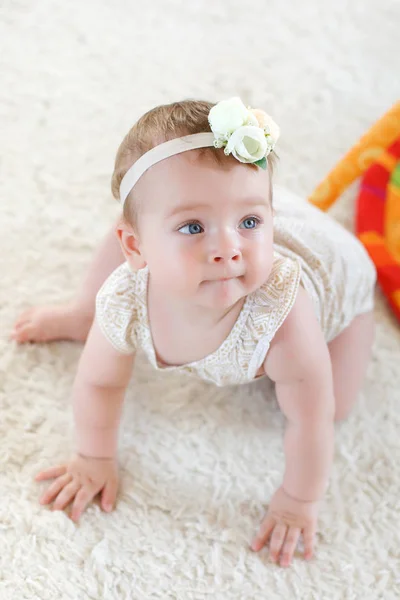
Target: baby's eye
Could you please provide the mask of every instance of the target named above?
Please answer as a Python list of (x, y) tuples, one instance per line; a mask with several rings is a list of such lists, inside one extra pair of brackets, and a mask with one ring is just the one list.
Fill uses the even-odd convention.
[(185, 234), (193, 235), (201, 233), (204, 231), (202, 227), (199, 223), (195, 222), (191, 222), (193, 223), (188, 223), (180, 228), (179, 229), (178, 231)]
[(259, 223), (260, 225), (260, 221), (261, 220), (256, 217), (247, 217), (247, 218), (243, 220), (239, 226), (240, 228), (249, 229), (254, 229)]

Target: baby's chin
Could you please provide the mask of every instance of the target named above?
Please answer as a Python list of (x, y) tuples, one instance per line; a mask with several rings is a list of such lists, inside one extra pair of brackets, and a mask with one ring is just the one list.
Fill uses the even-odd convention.
[(226, 310), (235, 305), (246, 296), (249, 294), (248, 287), (245, 283), (243, 278), (239, 277), (225, 280), (208, 281), (203, 281), (200, 285), (199, 289), (201, 302), (203, 306), (212, 309), (217, 309)]

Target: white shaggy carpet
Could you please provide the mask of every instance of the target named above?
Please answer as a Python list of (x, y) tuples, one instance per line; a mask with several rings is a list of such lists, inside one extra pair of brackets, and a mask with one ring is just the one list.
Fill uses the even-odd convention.
[[(316, 559), (308, 565), (299, 557), (288, 571), (269, 563), (265, 552), (255, 555), (247, 547), (283, 470), (282, 436), (283, 420), (266, 384), (223, 390), (170, 377), (158, 377), (141, 361), (127, 397), (120, 455), (122, 482), (117, 511), (107, 516), (92, 504), (77, 527), (63, 515), (38, 506), (39, 487), (31, 480), (37, 469), (67, 457), (73, 444), (69, 395), (81, 347), (71, 343), (18, 347), (6, 340), (15, 318), (24, 307), (47, 301), (60, 302), (74, 295), (94, 249), (118, 212), (108, 188), (114, 155), (121, 138), (141, 112), (158, 103), (186, 97), (222, 99), (238, 93), (250, 104), (266, 108), (282, 127), (278, 181), (303, 194), (309, 194), (334, 163), (400, 95), (399, 48), (400, 5), (397, 0), (269, 1), (134, 0), (0, 1), (0, 126), (1, 212), (0, 491), (0, 600), (45, 599), (287, 599), (395, 599), (400, 597), (399, 470), (400, 329), (377, 292), (377, 336), (364, 393), (350, 419), (338, 428), (334, 470), (321, 514)], [(354, 185), (337, 206), (340, 219), (350, 226), (356, 192)]]

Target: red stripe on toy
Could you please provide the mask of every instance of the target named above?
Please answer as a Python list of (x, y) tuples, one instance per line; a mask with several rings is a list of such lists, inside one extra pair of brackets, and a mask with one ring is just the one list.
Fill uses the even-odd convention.
[(387, 294), (391, 295), (396, 292), (399, 288), (400, 274), (400, 265), (395, 263), (388, 265), (380, 266), (378, 270), (378, 279), (380, 284)]
[(357, 201), (356, 216), (356, 232), (359, 234), (370, 231), (375, 231), (382, 235), (384, 234), (385, 211), (385, 202), (374, 194), (371, 190), (361, 188)]
[(362, 181), (362, 186), (376, 188), (382, 191), (384, 197), (384, 191), (390, 179), (390, 172), (383, 165), (374, 163), (367, 171)]
[(393, 144), (389, 146), (388, 151), (389, 153), (393, 155), (397, 158), (400, 159), (400, 138), (393, 143)]

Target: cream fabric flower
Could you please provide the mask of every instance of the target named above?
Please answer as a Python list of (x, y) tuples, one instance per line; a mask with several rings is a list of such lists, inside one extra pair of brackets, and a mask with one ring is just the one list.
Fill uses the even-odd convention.
[(264, 133), (261, 128), (253, 126), (242, 126), (232, 133), (228, 141), (224, 152), (229, 155), (231, 152), (236, 159), (243, 163), (253, 163), (258, 161), (265, 157), (268, 148), (268, 144)]
[(264, 129), (266, 133), (270, 135), (273, 141), (274, 145), (275, 145), (280, 135), (280, 128), (275, 122), (268, 114), (263, 111), (259, 109), (253, 109), (250, 111), (255, 118), (256, 118), (259, 126)]

